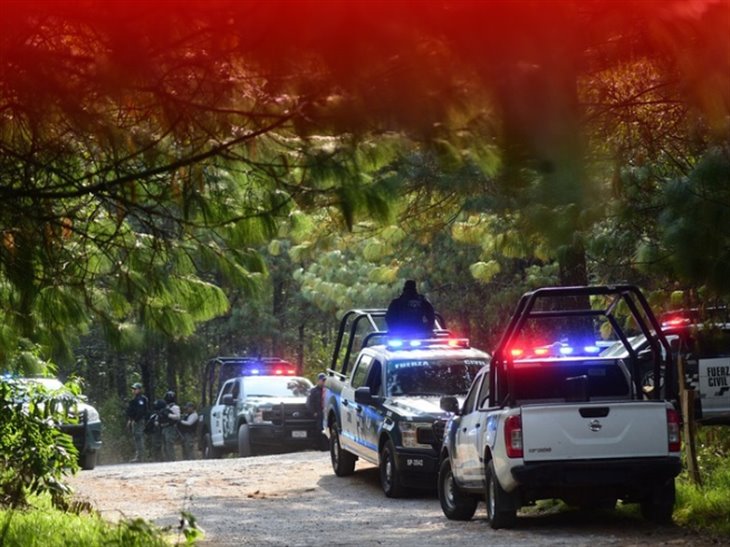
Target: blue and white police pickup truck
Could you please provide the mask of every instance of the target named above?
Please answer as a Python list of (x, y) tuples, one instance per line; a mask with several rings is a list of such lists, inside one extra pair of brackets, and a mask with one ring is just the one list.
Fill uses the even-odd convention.
[[(722, 308), (718, 309), (708, 308), (704, 310), (694, 309), (683, 309), (667, 312), (662, 316), (661, 328), (675, 355), (680, 355), (684, 362), (684, 386), (696, 392), (694, 414), (695, 421), (705, 424), (730, 425), (730, 325), (729, 310)], [(638, 353), (643, 384), (653, 389), (652, 366), (649, 340), (642, 334), (629, 338), (632, 348)], [(629, 355), (622, 343), (618, 342), (601, 353), (605, 357), (625, 358)], [(664, 370), (662, 369), (659, 387), (663, 390), (664, 378)]]
[[(489, 368), (478, 375), (462, 405), (454, 397), (441, 400), (442, 408), (456, 413), (447, 425), (442, 449), (438, 485), (440, 503), (447, 518), (466, 521), (472, 517), (480, 499), (486, 499), (487, 515), (493, 529), (515, 525), (517, 509), (540, 499), (559, 498), (570, 504), (588, 507), (612, 508), (618, 499), (639, 503), (644, 517), (657, 522), (670, 521), (675, 499), (674, 477), (680, 472), (680, 417), (673, 403), (659, 398), (658, 391), (648, 393), (642, 386), (638, 353), (632, 348), (614, 312), (620, 305), (631, 311), (633, 320), (650, 341), (653, 376), (657, 381), (662, 368), (671, 372), (669, 345), (641, 292), (633, 285), (541, 288), (523, 296), (494, 354)], [(608, 323), (627, 349), (624, 358), (602, 357), (594, 337), (603, 322)], [(546, 354), (550, 340), (560, 340), (557, 353)]]
[[(438, 455), (445, 422), (449, 415), (438, 407), (440, 398), (446, 394), (462, 399), (475, 376), (489, 361), (488, 354), (470, 347), (466, 339), (449, 338), (447, 331), (439, 328), (431, 338), (392, 338), (376, 324), (384, 315), (385, 310), (351, 310), (342, 320), (333, 362), (325, 382), (324, 413), (333, 469), (337, 476), (352, 475), (358, 457), (379, 466), (381, 483), (385, 496), (400, 497), (410, 488), (433, 488), (438, 467)], [(362, 340), (362, 349), (350, 360), (358, 325), (362, 319), (372, 330)], [(349, 321), (353, 322), (347, 349), (339, 370), (335, 370), (343, 337)]]
[[(209, 364), (210, 378), (219, 377), (220, 389), (209, 407), (204, 407), (202, 414), (203, 423), (201, 445), (204, 458), (219, 458), (226, 452), (235, 452), (241, 457), (246, 457), (262, 451), (273, 452), (284, 450), (317, 448), (320, 440), (319, 422), (306, 408), (306, 399), (312, 384), (308, 379), (297, 375), (296, 367), (287, 361), (276, 358), (246, 358), (226, 357), (216, 359)], [(210, 387), (214, 385), (216, 381), (210, 380)]]

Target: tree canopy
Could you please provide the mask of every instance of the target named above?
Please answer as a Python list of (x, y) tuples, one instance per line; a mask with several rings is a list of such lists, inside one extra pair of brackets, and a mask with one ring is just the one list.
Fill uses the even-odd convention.
[(384, 301), (406, 276), (417, 277), (464, 330), (492, 337), (499, 324), (487, 309), (508, 310), (518, 290), (535, 284), (635, 281), (656, 289), (705, 290), (708, 296), (727, 296), (730, 282), (730, 5), (726, 0), (669, 1), (348, 1), (168, 1), (162, 2), (10, 0), (0, 19), (0, 299), (5, 314), (0, 331), (0, 359), (6, 362), (28, 339), (70, 359), (81, 335), (101, 332), (117, 350), (136, 351), (167, 344), (169, 362), (211, 327), (202, 352), (302, 347), (305, 320), (316, 318), (316, 333), (343, 307)]

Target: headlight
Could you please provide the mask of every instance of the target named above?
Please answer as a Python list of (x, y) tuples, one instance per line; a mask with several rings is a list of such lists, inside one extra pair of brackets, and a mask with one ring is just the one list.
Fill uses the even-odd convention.
[(271, 407), (254, 407), (252, 410), (252, 424), (270, 423), (270, 420), (264, 420), (264, 413), (267, 412), (267, 413), (271, 411)]
[(432, 424), (429, 422), (401, 422), (399, 426), (401, 433), (402, 446), (406, 448), (431, 448), (431, 444), (422, 444), (418, 442), (418, 437), (417, 433), (419, 429), (426, 429), (430, 432), (432, 428)]

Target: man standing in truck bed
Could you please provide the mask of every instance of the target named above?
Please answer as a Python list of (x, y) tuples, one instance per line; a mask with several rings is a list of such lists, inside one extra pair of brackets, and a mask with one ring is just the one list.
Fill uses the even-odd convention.
[(389, 333), (399, 335), (432, 336), (435, 322), (435, 315), (434, 308), (426, 297), (417, 292), (415, 280), (407, 280), (400, 296), (392, 300), (387, 310), (385, 317)]

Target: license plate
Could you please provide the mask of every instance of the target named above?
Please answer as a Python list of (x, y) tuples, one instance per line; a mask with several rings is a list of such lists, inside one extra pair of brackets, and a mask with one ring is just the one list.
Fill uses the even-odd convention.
[(294, 430), (296, 431), (292, 431), (292, 437), (295, 438), (306, 438), (307, 436), (307, 431), (298, 431)]

